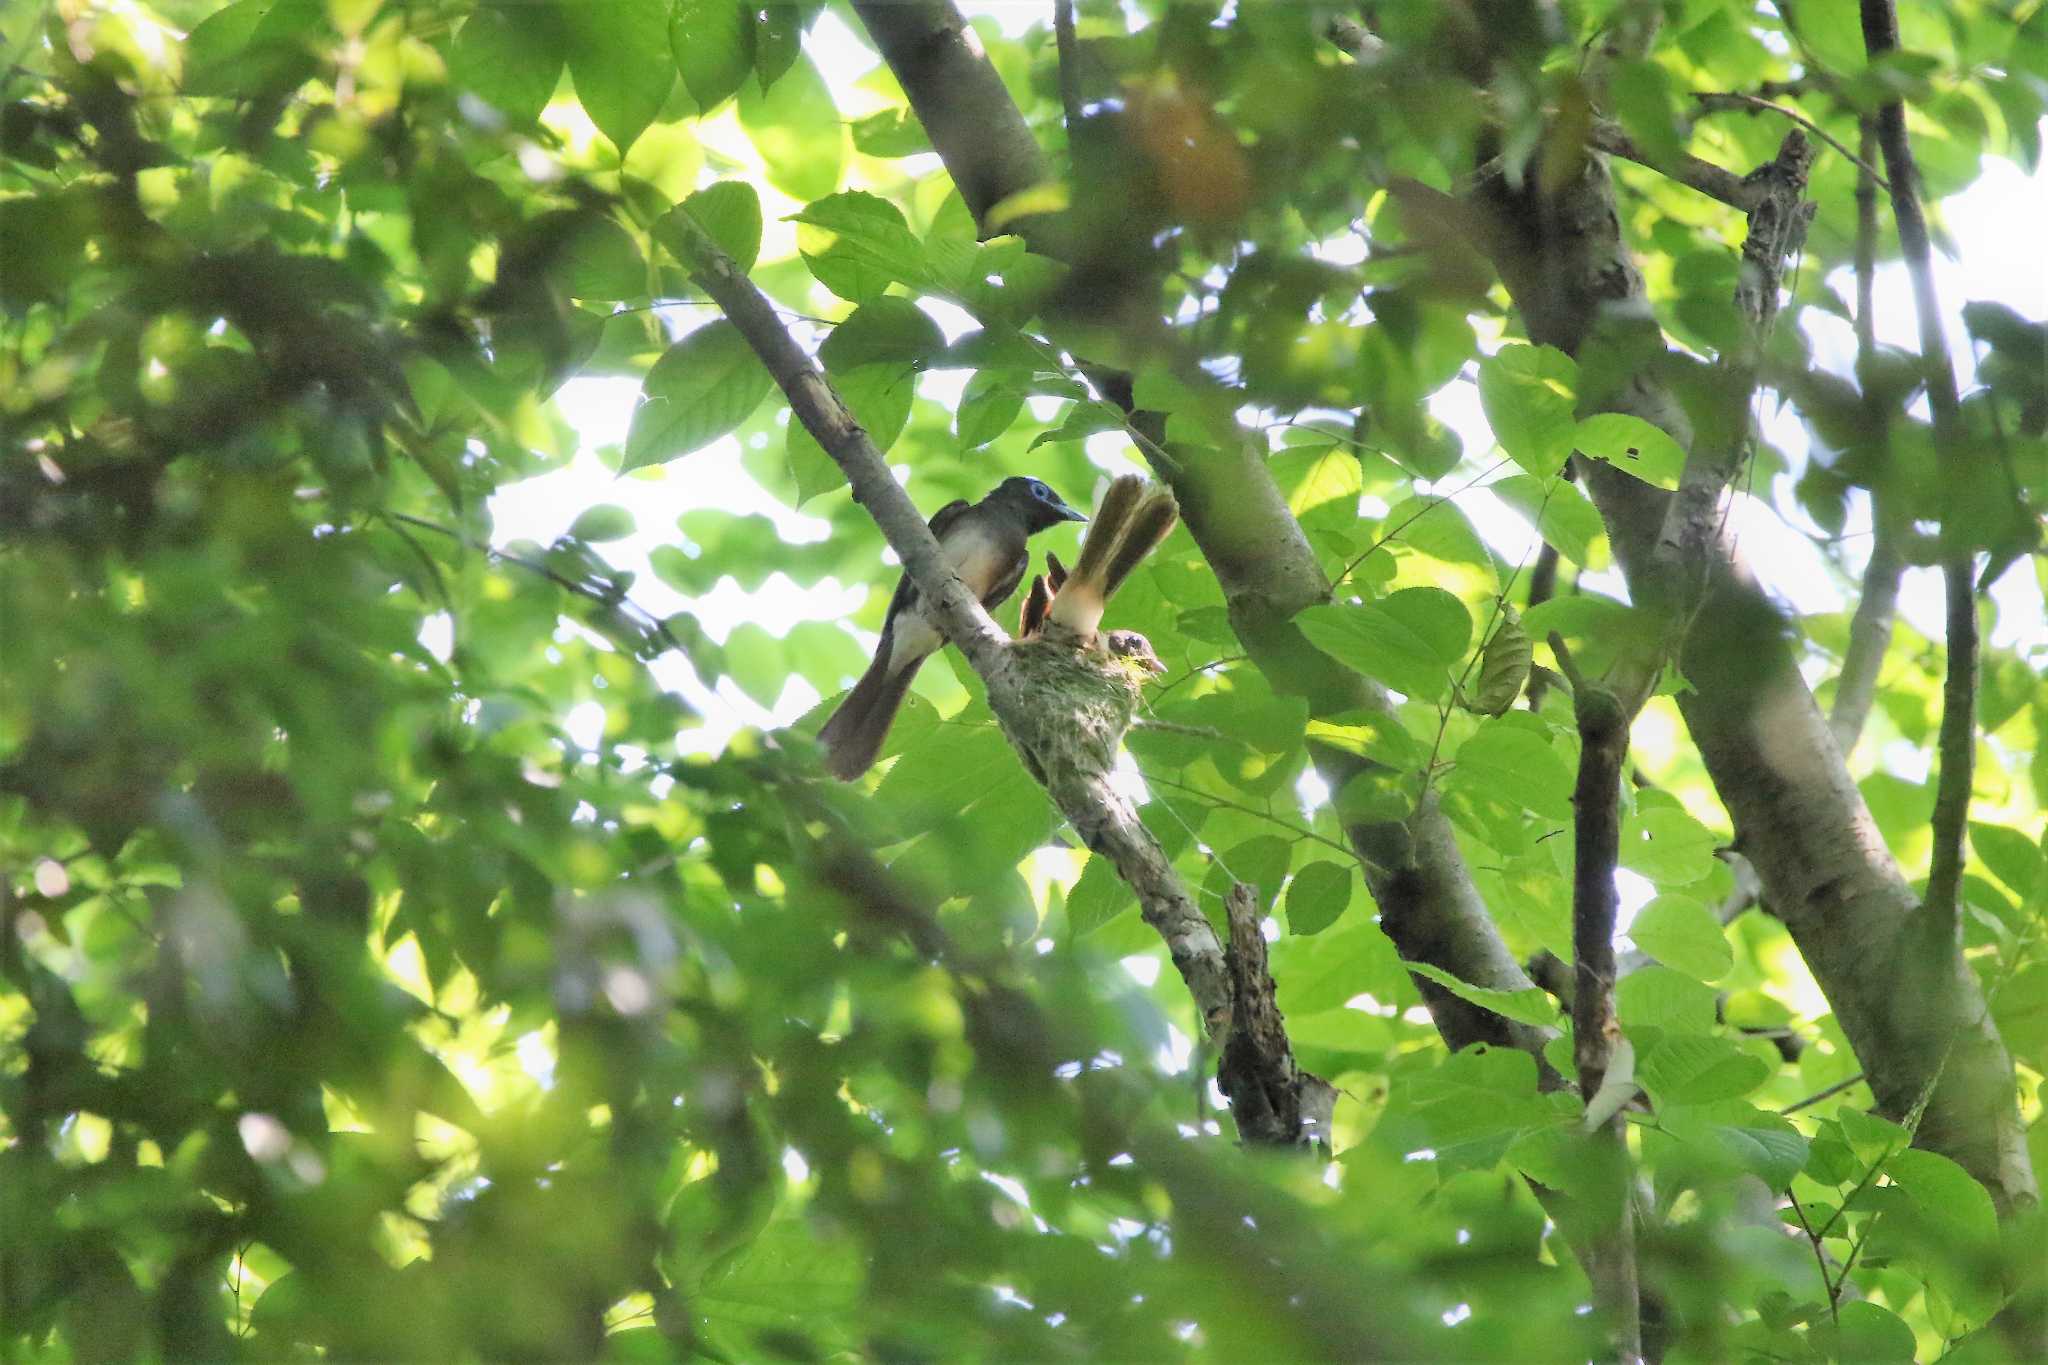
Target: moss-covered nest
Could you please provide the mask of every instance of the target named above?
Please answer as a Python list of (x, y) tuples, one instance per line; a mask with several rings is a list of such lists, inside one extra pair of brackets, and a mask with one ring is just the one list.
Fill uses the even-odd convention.
[(1018, 642), (1011, 647), (1009, 661), (1025, 704), (1011, 728), (1010, 737), (1048, 787), (1073, 779), (1101, 779), (1114, 768), (1121, 739), (1133, 720), (1144, 671), (1097, 648), (1078, 647), (1060, 640), (1042, 638)]

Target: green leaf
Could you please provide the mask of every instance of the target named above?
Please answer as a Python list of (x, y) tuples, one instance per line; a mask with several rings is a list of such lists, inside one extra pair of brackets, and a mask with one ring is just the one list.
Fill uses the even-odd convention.
[(1661, 1130), (1716, 1162), (1727, 1162), (1760, 1178), (1774, 1191), (1783, 1191), (1808, 1162), (1809, 1144), (1790, 1120), (1737, 1099), (1697, 1106), (1675, 1105), (1659, 1106), (1658, 1125)]
[(621, 539), (634, 533), (635, 525), (632, 515), (626, 508), (613, 504), (596, 504), (584, 510), (575, 520), (567, 531), (569, 537), (591, 543), (599, 543)]
[(851, 1308), (858, 1300), (865, 1277), (852, 1247), (839, 1237), (826, 1234), (800, 1217), (778, 1218), (728, 1260), (712, 1268), (692, 1293), (692, 1310), (713, 1321), (783, 1331), (793, 1339), (807, 1339), (807, 1332)]
[(855, 303), (879, 298), (891, 283), (922, 284), (931, 277), (925, 247), (908, 227), (900, 210), (888, 201), (864, 192), (850, 191), (819, 199), (791, 218), (800, 225), (797, 242), (805, 260), (818, 280), (837, 294)]
[(1465, 563), (1491, 569), (1495, 561), (1464, 512), (1450, 498), (1414, 496), (1396, 503), (1384, 517), (1382, 535), (1389, 543), (1425, 554), (1448, 563)]
[(944, 337), (937, 324), (911, 300), (898, 296), (881, 296), (860, 307), (834, 328), (818, 349), (818, 358), (828, 372), (838, 376), (867, 365), (890, 365), (913, 370), (921, 368), (944, 348)]
[(1044, 430), (1035, 435), (1027, 449), (1036, 450), (1040, 445), (1081, 440), (1104, 431), (1123, 429), (1124, 415), (1110, 404), (1094, 400), (1078, 403), (1068, 411), (1058, 427)]
[(1360, 994), (1369, 994), (1382, 1003), (1393, 1003), (1409, 992), (1396, 949), (1377, 924), (1356, 922), (1311, 937), (1289, 933), (1270, 946), (1270, 969), (1277, 984), (1276, 1001), (1291, 1023), (1295, 1017), (1338, 1008)]
[(1577, 448), (1589, 458), (1600, 459), (1639, 479), (1665, 489), (1676, 489), (1685, 463), (1685, 452), (1670, 435), (1642, 418), (1620, 413), (1601, 413), (1578, 424), (1576, 439)]
[(1478, 714), (1498, 717), (1506, 713), (1521, 696), (1531, 670), (1533, 654), (1532, 644), (1514, 607), (1503, 602), (1500, 617), (1482, 653), (1478, 680), (1470, 694), (1460, 699), (1466, 708)]
[(1013, 424), (1023, 407), (1024, 395), (1002, 372), (982, 370), (975, 373), (965, 384), (956, 418), (956, 433), (963, 449), (973, 450), (998, 438)]
[(521, 4), (481, 5), (461, 27), (450, 54), (450, 74), (455, 83), (489, 104), (514, 128), (524, 128), (534, 123), (546, 106), (559, 81), (564, 65), (564, 38), (553, 6)]
[(1348, 905), (1353, 884), (1352, 869), (1328, 859), (1309, 863), (1295, 872), (1287, 890), (1285, 904), (1288, 927), (1294, 934), (1311, 935), (1319, 933), (1337, 920)]
[(1657, 896), (1642, 908), (1631, 923), (1627, 934), (1638, 947), (1666, 965), (1707, 982), (1717, 981), (1731, 970), (1735, 960), (1722, 926), (1708, 907), (1693, 897), (1669, 893)]
[(922, 125), (908, 108), (897, 106), (854, 121), (851, 132), (855, 148), (865, 155), (880, 158), (899, 158), (932, 151), (931, 143)]
[(740, 122), (764, 160), (770, 183), (798, 200), (808, 202), (824, 198), (837, 190), (844, 165), (844, 133), (834, 99), (808, 56), (800, 53), (788, 72), (765, 94), (752, 83), (741, 86), (739, 108)]
[(1700, 881), (1712, 873), (1719, 837), (1675, 805), (1655, 805), (1645, 798), (1634, 814), (1624, 819), (1621, 841), (1620, 864), (1661, 885), (1686, 885)]
[(801, 11), (795, 3), (779, 3), (772, 1), (755, 10), (754, 51), (754, 68), (760, 87), (765, 90), (773, 86), (787, 71), (798, 55), (802, 38)]
[(1443, 589), (1419, 587), (1400, 590), (1381, 600), (1361, 605), (1318, 604), (1303, 611), (1295, 618), (1310, 642), (1337, 660), (1405, 694), (1429, 701), (1440, 701), (1450, 689), (1451, 671), (1459, 666), (1471, 634), (1471, 619), (1461, 601)]
[(1477, 731), (1458, 748), (1454, 756), (1461, 784), (1470, 784), (1494, 800), (1531, 811), (1552, 820), (1570, 821), (1573, 814), (1571, 800), (1574, 778), (1563, 758), (1535, 731), (1514, 721), (1497, 719), (1483, 722)]
[(1506, 1018), (1538, 1027), (1555, 1028), (1560, 1020), (1557, 1003), (1541, 989), (1533, 987), (1507, 991), (1470, 984), (1432, 965), (1404, 960), (1403, 965), (1407, 970), (1432, 980), (1463, 1000)]
[(684, 212), (744, 272), (752, 269), (758, 256), (764, 222), (756, 189), (745, 181), (719, 181), (695, 192), (653, 225), (652, 235), (669, 248), (676, 258), (688, 266), (689, 258), (681, 246), (677, 228), (668, 220)]
[(1892, 1311), (1866, 1300), (1852, 1300), (1841, 1305), (1833, 1327), (1833, 1343), (1827, 1350), (1834, 1359), (1878, 1365), (1899, 1361), (1908, 1365), (1916, 1359), (1917, 1347), (1915, 1335), (1911, 1328)]
[(563, 288), (574, 298), (605, 302), (646, 298), (649, 291), (646, 263), (631, 235), (621, 225), (609, 218), (593, 215), (582, 218), (564, 247), (558, 267)]
[(1531, 474), (1546, 480), (1559, 473), (1574, 448), (1577, 366), (1568, 355), (1548, 346), (1510, 345), (1481, 361), (1478, 386), (1482, 406), (1497, 440), (1510, 457)]
[(1616, 1011), (1623, 1025), (1631, 1030), (1647, 1027), (1683, 1033), (1705, 1034), (1715, 1026), (1716, 994), (1712, 988), (1691, 977), (1654, 963), (1629, 974), (1616, 984)]
[(2041, 846), (2017, 830), (2006, 827), (1973, 822), (1969, 826), (1970, 847), (1985, 866), (2023, 900), (2033, 894), (2040, 881), (2043, 858)]
[(1739, 1098), (1763, 1083), (1770, 1076), (1770, 1065), (1729, 1039), (1703, 1034), (1677, 1033), (1668, 1035), (1637, 1062), (1637, 1076), (1642, 1086), (1661, 1102), (1671, 1104), (1700, 1104)]
[(1516, 1141), (1556, 1124), (1559, 1114), (1536, 1090), (1537, 1066), (1531, 1054), (1512, 1048), (1479, 1046), (1449, 1056), (1435, 1068), (1402, 1077), (1394, 1088), (1382, 1123), (1403, 1119), (1418, 1126), (1410, 1137), (1404, 1128), (1403, 1147), (1412, 1142), (1430, 1149), (1438, 1166), (1447, 1172), (1493, 1167)]
[(744, 0), (678, 0), (669, 25), (669, 45), (685, 86), (701, 111), (708, 112), (740, 89), (742, 83), (754, 67), (754, 12)]
[(1597, 510), (1575, 484), (1562, 478), (1547, 482), (1527, 474), (1516, 474), (1487, 485), (1487, 490), (1525, 516), (1535, 526), (1543, 539), (1569, 561), (1586, 568), (1592, 560), (1594, 544), (1604, 536), (1604, 527)]
[(629, 429), (622, 472), (665, 461), (695, 451), (739, 427), (774, 387), (774, 382), (750, 346), (731, 323), (722, 319), (697, 329), (669, 348), (650, 370)]
[[(860, 366), (832, 376), (832, 384), (879, 451), (886, 452), (905, 428), (914, 397), (916, 371), (894, 362)], [(846, 483), (844, 472), (794, 415), (787, 430), (786, 449), (792, 474), (797, 483), (799, 504)]]
[(1920, 1210), (1922, 1220), (1932, 1228), (1953, 1253), (1981, 1255), (1998, 1244), (1999, 1225), (1995, 1206), (1987, 1189), (1951, 1158), (1929, 1151), (1911, 1148), (1895, 1153), (1886, 1164), (1885, 1173), (1892, 1183), (1906, 1190)]
[(612, 142), (621, 158), (662, 109), (677, 74), (668, 45), (668, 6), (665, 0), (607, 0), (603, 3), (568, 4), (561, 10), (568, 30), (568, 65), (578, 98), (594, 124)]
[(1067, 897), (1066, 907), (1070, 931), (1077, 936), (1091, 933), (1135, 905), (1135, 900), (1107, 857), (1096, 855), (1089, 858), (1078, 881)]
[(771, 709), (779, 699), (790, 670), (783, 642), (754, 621), (744, 621), (734, 627), (722, 647), (727, 673), (744, 693), (762, 707)]

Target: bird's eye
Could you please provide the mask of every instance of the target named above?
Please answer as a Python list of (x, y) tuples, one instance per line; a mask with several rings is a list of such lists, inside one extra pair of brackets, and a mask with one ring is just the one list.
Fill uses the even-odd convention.
[(1034, 496), (1041, 499), (1049, 499), (1050, 491), (1047, 486), (1040, 482), (1034, 481), (1031, 485), (1031, 490)]

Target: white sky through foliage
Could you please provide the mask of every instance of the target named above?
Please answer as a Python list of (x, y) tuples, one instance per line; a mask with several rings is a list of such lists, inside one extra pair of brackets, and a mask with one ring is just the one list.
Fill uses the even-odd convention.
[[(725, 577), (710, 593), (691, 599), (660, 582), (648, 565), (650, 550), (682, 541), (676, 518), (704, 507), (767, 516), (791, 544), (822, 538), (827, 522), (787, 508), (745, 473), (737, 438), (727, 437), (654, 473), (620, 479), (594, 453), (623, 442), (640, 385), (621, 376), (570, 379), (555, 400), (580, 439), (577, 454), (560, 470), (504, 487), (491, 501), (496, 543), (552, 541), (589, 505), (614, 501), (632, 510), (638, 530), (601, 548), (608, 561), (637, 575), (629, 596), (657, 617), (689, 609), (716, 641), (747, 620), (779, 635), (801, 620), (843, 620), (862, 604), (868, 589), (828, 580), (806, 588), (777, 573), (751, 593)], [(1993, 299), (2036, 321), (2048, 316), (2048, 261), (2040, 247), (2040, 224), (2048, 219), (2048, 172), (2028, 177), (2016, 165), (1993, 157), (1971, 188), (1941, 205), (1942, 221), (1960, 256), (1937, 259), (1937, 287), (1965, 390), (1975, 362), (1959, 313), (1964, 302)], [(1730, 515), (1744, 551), (1769, 589), (1802, 614), (1852, 608), (1854, 584), (1821, 552), (1786, 480), (1737, 497)], [(705, 725), (683, 738), (690, 750), (717, 751), (741, 727), (787, 724), (817, 703), (819, 695), (801, 678), (792, 676), (774, 707), (762, 708), (726, 679), (707, 692), (683, 659), (672, 656), (655, 663), (656, 676), (704, 713)], [(824, 12), (804, 45), (848, 119), (884, 107), (884, 98), (860, 83), (876, 66), (872, 54), (832, 11)], [(2024, 564), (2007, 573), (1992, 594), (1999, 611), (1991, 642), (2023, 650), (2048, 667), (2048, 628), (2037, 578)], [(1526, 523), (1480, 489), (1459, 497), (1458, 505), (1511, 562), (1534, 550), (1535, 536)], [(1918, 345), (1909, 282), (1902, 265), (1881, 267), (1877, 282), (1878, 334), (1883, 342), (1911, 349)], [(1493, 447), (1472, 385), (1459, 380), (1431, 400), (1434, 413), (1460, 434), (1469, 457)], [(1906, 575), (1899, 608), (1905, 621), (1930, 639), (1942, 636), (1941, 588), (1937, 571), (1917, 568)], [(1817, 362), (1845, 373), (1855, 346), (1847, 322), (1807, 312), (1806, 323)], [(779, 219), (799, 207), (750, 174), (764, 198), (764, 261), (793, 252), (793, 228)], [(1797, 468), (1804, 463), (1808, 440), (1799, 420), (1773, 403), (1764, 408), (1764, 434)], [(718, 155), (758, 171), (758, 161), (729, 112), (702, 128), (703, 140)], [(1849, 572), (1860, 571), (1869, 535), (1867, 501), (1853, 500), (1841, 558)], [(966, 5), (1017, 32), (1045, 18), (1037, 4)], [(602, 724), (602, 708), (586, 703), (567, 720), (571, 736), (583, 747), (595, 747)], [(951, 404), (965, 375), (948, 372), (922, 375), (919, 396)], [(1091, 439), (1089, 452), (1106, 471), (1131, 467), (1115, 433)], [(663, 310), (674, 335), (708, 321), (707, 308)], [(931, 310), (950, 338), (963, 329), (965, 318)], [(1611, 572), (1586, 580), (1603, 591), (1621, 593), (1619, 577)], [(1050, 406), (1035, 403), (1022, 420), (1044, 419)], [(1333, 259), (1358, 250), (1352, 243), (1331, 243)], [(1466, 468), (1438, 486), (1448, 490), (1471, 476)], [(1069, 499), (1086, 502), (1094, 489), (1067, 489)], [(1836, 291), (1850, 297), (1854, 287), (1844, 271)]]

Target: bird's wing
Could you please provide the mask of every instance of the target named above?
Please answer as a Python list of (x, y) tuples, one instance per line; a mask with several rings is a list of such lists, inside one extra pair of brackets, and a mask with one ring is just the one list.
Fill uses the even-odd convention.
[[(928, 520), (928, 527), (936, 539), (943, 540), (946, 529), (974, 505), (963, 499), (956, 499), (942, 507)], [(908, 573), (899, 577), (885, 619), (885, 629), (908, 605), (917, 600), (918, 592)]]

